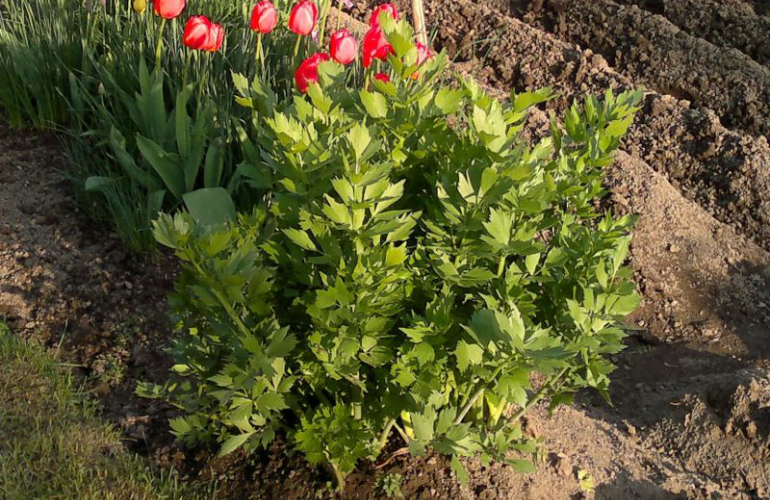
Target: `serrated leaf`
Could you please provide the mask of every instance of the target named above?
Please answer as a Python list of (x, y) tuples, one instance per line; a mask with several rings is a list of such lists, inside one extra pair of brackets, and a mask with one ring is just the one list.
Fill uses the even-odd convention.
[(220, 449), (219, 457), (225, 456), (233, 452), (237, 449), (244, 445), (249, 438), (255, 433), (252, 431), (243, 434), (232, 436), (225, 441)]
[(460, 371), (463, 372), (471, 365), (476, 365), (481, 363), (483, 358), (483, 350), (479, 345), (466, 343), (463, 339), (458, 344), (455, 353)]
[(308, 234), (304, 231), (296, 229), (284, 229), (283, 231), (286, 236), (293, 242), (302, 248), (306, 250), (317, 251), (317, 247), (310, 238)]
[(361, 101), (365, 108), (367, 113), (373, 118), (383, 118), (387, 116), (388, 106), (385, 96), (379, 93), (374, 93), (364, 90), (360, 91)]
[(467, 471), (456, 455), (453, 455), (451, 461), (451, 470), (456, 474), (457, 478), (461, 485), (467, 486), (469, 482), (469, 476)]

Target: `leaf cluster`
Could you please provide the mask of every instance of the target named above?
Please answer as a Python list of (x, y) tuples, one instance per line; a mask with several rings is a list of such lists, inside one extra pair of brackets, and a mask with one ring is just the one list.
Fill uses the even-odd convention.
[(386, 65), (392, 82), (371, 81), (365, 90), (347, 87), (341, 66), (323, 62), (308, 95), (277, 105), (264, 82), (235, 78), (239, 102), (253, 113), (253, 120), (240, 124), (248, 168), (264, 197), (256, 209), (215, 225), (183, 212), (160, 217), (154, 229), (159, 242), (174, 249), (184, 268), (172, 305), (184, 335), (173, 348), (175, 377), (163, 386), (143, 385), (142, 394), (170, 399), (185, 412), (170, 423), (177, 437), (187, 442), (216, 439), (225, 454), (241, 447), (250, 452), (284, 434), (310, 462), (330, 466), (341, 483), (361, 460), (376, 460), (391, 438), (418, 456), (430, 450), (452, 456), (452, 466), (461, 480), (467, 477), (458, 457), (480, 455), (483, 461), (501, 460), (522, 471), (533, 471), (539, 442), (524, 432), (519, 419), (538, 402), (565, 403), (580, 388), (594, 388), (606, 396), (612, 365), (608, 357), (622, 349), (622, 319), (638, 305), (629, 270), (624, 268), (633, 218), (598, 212), (595, 201), (603, 195), (602, 174), (632, 119), (641, 94), (632, 92), (575, 102), (561, 122), (552, 117), (549, 136), (531, 145), (522, 134), (529, 108), (554, 97), (550, 90), (512, 94), (506, 103), (492, 98), (470, 78), (442, 84), (446, 56), (442, 53), (417, 69), (417, 53), (409, 25), (385, 20), (382, 25), (395, 51)]

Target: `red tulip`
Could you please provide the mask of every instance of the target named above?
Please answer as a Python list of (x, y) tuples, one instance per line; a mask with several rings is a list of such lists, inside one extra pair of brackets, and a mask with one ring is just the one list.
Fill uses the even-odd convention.
[(379, 16), (382, 12), (386, 12), (391, 15), (394, 20), (398, 20), (398, 13), (396, 7), (391, 3), (382, 4), (375, 8), (370, 19), (370, 27), (379, 26)]
[(221, 47), (223, 43), (224, 37), (224, 30), (221, 24), (212, 24), (207, 39), (205, 46), (204, 45), (203, 50), (210, 52), (217, 52)]
[(388, 75), (384, 73), (378, 73), (374, 75), (374, 79), (378, 80), (384, 83), (389, 83), (390, 79)]
[(317, 83), (318, 79), (318, 67), (321, 62), (330, 60), (330, 56), (325, 53), (316, 53), (303, 61), (295, 72), (295, 81), (296, 85), (301, 92), (304, 93), (308, 92), (310, 83)]
[[(419, 42), (416, 42), (417, 56), (417, 65), (420, 66), (433, 57), (433, 55), (430, 48)], [(411, 76), (412, 79), (417, 80), (419, 77), (419, 72), (415, 71)]]
[(358, 43), (354, 37), (345, 29), (342, 29), (332, 34), (330, 42), (330, 52), (332, 59), (333, 59), (341, 64), (346, 65), (352, 62), (356, 59), (358, 50)]
[(252, 14), (250, 26), (252, 30), (264, 34), (270, 33), (275, 27), (278, 20), (277, 11), (274, 5), (268, 0), (264, 0), (255, 5)]
[(207, 43), (212, 24), (206, 16), (197, 15), (189, 18), (184, 29), (183, 40), (184, 45), (195, 50), (203, 50)]
[(430, 48), (419, 42), (417, 42), (416, 45), (418, 55), (417, 62), (418, 66), (420, 66), (425, 62), (430, 59), (433, 55)]
[(289, 27), (291, 31), (301, 36), (305, 36), (311, 33), (315, 27), (318, 16), (318, 10), (315, 4), (309, 0), (303, 0), (295, 5), (291, 12), (289, 20)]
[(155, 14), (169, 20), (178, 17), (185, 8), (185, 0), (154, 0), (154, 10)]
[(373, 59), (386, 60), (389, 54), (395, 54), (393, 47), (388, 42), (380, 26), (378, 25), (369, 29), (365, 35), (363, 41), (363, 64), (365, 68), (370, 68)]

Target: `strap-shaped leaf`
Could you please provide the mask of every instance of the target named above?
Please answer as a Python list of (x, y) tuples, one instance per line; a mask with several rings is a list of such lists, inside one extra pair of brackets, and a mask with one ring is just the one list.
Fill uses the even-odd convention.
[(181, 199), (186, 190), (185, 181), (182, 168), (177, 155), (173, 155), (168, 153), (155, 142), (137, 133), (137, 146), (144, 157), (151, 165), (156, 172), (161, 178), (169, 190), (177, 199)]
[(110, 145), (114, 155), (118, 163), (128, 176), (149, 190), (154, 191), (160, 188), (161, 186), (157, 179), (150, 173), (139, 168), (131, 155), (125, 149), (125, 139), (119, 131), (114, 127), (111, 128), (109, 139)]

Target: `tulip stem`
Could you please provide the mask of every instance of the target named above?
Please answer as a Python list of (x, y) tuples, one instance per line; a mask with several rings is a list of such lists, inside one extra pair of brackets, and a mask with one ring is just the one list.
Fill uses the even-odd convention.
[(158, 35), (158, 39), (156, 47), (156, 70), (160, 71), (161, 58), (161, 54), (163, 42), (163, 35), (167, 20), (163, 17), (159, 30)]
[(338, 12), (336, 24), (336, 31), (339, 31), (341, 25), (341, 21), (343, 5), (342, 0), (338, 0)]
[(297, 35), (297, 38), (294, 50), (294, 60), (295, 62), (299, 51), (299, 50), (301, 39), (302, 37), (299, 35)]
[(254, 71), (259, 71), (260, 64), (261, 62), (262, 74), (263, 79), (264, 77), (264, 70), (265, 66), (262, 42), (262, 33), (260, 32), (257, 37), (256, 59), (257, 65)]
[(318, 45), (322, 46), (324, 43), (325, 32), (328, 15), (330, 11), (331, 7), (331, 0), (326, 0), (323, 5), (321, 15), (321, 20), (319, 36), (318, 41)]

